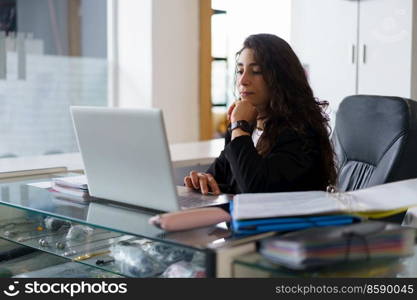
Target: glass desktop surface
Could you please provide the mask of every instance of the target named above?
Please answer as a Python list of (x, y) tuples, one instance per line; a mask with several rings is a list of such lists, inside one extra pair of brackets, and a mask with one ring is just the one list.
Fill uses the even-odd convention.
[(272, 262), (264, 257), (259, 253), (251, 253), (240, 256), (235, 259), (233, 265), (235, 277), (258, 277), (261, 273), (263, 277), (280, 277), (284, 278), (289, 277), (345, 277), (385, 278), (417, 278), (417, 246), (415, 246), (413, 255), (407, 257), (397, 258), (385, 258), (365, 260), (359, 260), (337, 263), (326, 266), (313, 268), (302, 270), (293, 270)]
[(124, 206), (101, 199), (93, 198), (93, 201), (84, 202), (61, 199), (47, 189), (28, 185), (28, 183), (35, 183), (49, 181), (58, 175), (49, 175), (42, 178), (4, 182), (0, 183), (0, 204), (31, 212), (37, 212), (46, 215), (76, 222), (122, 233), (135, 235), (151, 239), (201, 250), (217, 247), (229, 238), (233, 238), (231, 230), (228, 229), (226, 223), (222, 223), (212, 226), (177, 232), (166, 232), (152, 225), (148, 224), (148, 219), (157, 213), (136, 207)]

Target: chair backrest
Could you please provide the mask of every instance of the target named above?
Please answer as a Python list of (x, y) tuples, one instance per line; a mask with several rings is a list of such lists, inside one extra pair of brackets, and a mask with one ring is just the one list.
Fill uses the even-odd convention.
[(356, 95), (345, 98), (340, 105), (336, 117), (336, 124), (332, 138), (338, 162), (339, 171), (337, 188), (341, 191), (354, 190), (384, 183), (417, 177), (417, 102), (409, 99), (393, 97), (366, 95)]

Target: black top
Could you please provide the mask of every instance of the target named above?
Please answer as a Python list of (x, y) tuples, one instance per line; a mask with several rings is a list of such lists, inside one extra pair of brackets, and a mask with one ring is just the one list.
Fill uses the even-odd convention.
[(321, 190), (325, 189), (326, 184), (322, 168), (320, 168), (320, 148), (317, 136), (313, 134), (305, 135), (301, 136), (291, 129), (286, 129), (278, 136), (277, 140), (269, 154), (264, 157), (259, 155), (253, 143), (251, 136), (240, 136), (230, 142), (230, 134), (227, 134), (225, 140), (225, 147), (218, 158), (214, 161), (207, 171), (214, 176), (222, 192), (235, 194), (240, 193), (278, 192), (293, 191)]

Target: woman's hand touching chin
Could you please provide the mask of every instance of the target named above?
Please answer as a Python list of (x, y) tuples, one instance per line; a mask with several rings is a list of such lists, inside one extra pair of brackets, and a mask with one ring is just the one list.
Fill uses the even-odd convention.
[(244, 120), (250, 123), (251, 123), (255, 124), (258, 113), (255, 107), (249, 101), (245, 100), (237, 100), (229, 107), (228, 112), (228, 119), (232, 122), (241, 121), (239, 120)]

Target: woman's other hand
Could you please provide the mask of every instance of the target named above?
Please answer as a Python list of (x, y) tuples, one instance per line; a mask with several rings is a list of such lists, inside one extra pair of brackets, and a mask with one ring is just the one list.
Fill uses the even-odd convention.
[(250, 123), (255, 123), (258, 113), (255, 107), (249, 101), (245, 100), (239, 100), (237, 101), (236, 101), (229, 107), (228, 112), (228, 119), (232, 122), (240, 121), (241, 120), (245, 120)]
[(196, 190), (200, 190), (202, 194), (206, 195), (210, 192), (218, 196), (221, 192), (219, 187), (216, 181), (212, 175), (208, 173), (204, 173), (193, 171), (191, 171), (189, 176), (185, 176), (184, 179), (184, 184), (188, 187)]

